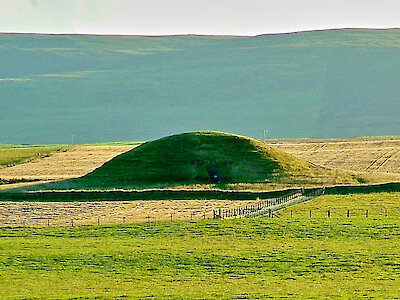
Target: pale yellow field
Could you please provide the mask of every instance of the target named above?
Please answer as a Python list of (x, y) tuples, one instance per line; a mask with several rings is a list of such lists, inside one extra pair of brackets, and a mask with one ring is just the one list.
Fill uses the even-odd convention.
[(363, 139), (322, 139), (270, 140), (266, 142), (285, 151), (317, 165), (332, 168), (337, 168), (350, 171), (363, 172), (375, 175), (384, 176), (389, 179), (400, 180), (400, 138), (371, 138)]
[(64, 151), (53, 153), (48, 157), (38, 159), (22, 164), (10, 167), (6, 167), (0, 168), (0, 179), (24, 179), (55, 180), (59, 180), (73, 178), (82, 176), (94, 170), (116, 156), (134, 148), (134, 146), (75, 146), (65, 149)]
[(171, 220), (171, 213), (173, 220), (179, 220), (190, 219), (197, 220), (205, 218), (212, 218), (212, 211), (219, 208), (226, 209), (230, 209), (252, 205), (260, 201), (198, 200), (172, 200), (170, 201), (148, 201), (82, 202), (0, 202), (0, 227), (5, 226), (73, 226), (89, 225), (104, 224), (112, 224), (159, 221), (166, 221)]

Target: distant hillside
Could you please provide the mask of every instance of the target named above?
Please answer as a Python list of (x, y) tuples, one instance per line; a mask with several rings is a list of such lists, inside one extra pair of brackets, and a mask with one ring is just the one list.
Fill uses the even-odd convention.
[(268, 130), (267, 137), (336, 137), (398, 134), (400, 130), (400, 59), (400, 30), (333, 30), (280, 35), (267, 35), (255, 37), (217, 37), (195, 36), (143, 37), (56, 35), (0, 34), (0, 143), (70, 143), (73, 134), (75, 143), (126, 140), (149, 140), (179, 132), (207, 129), (234, 132), (262, 139), (264, 129)]

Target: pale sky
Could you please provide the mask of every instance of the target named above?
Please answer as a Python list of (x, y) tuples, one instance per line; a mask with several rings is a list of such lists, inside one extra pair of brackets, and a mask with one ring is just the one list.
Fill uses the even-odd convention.
[(400, 22), (399, 12), (400, 6), (400, 0), (338, 0), (334, 1), (318, 0), (247, 0), (243, 1), (227, 0), (0, 0), (0, 32), (70, 33), (98, 34), (153, 35), (186, 34), (240, 35), (255, 35), (267, 33), (280, 33), (309, 30), (340, 28), (400, 28)]

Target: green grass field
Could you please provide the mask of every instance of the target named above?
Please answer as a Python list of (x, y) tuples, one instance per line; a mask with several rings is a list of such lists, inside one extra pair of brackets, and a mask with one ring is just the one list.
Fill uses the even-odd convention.
[[(312, 299), (335, 298), (400, 298), (400, 229), (398, 223), (399, 217), (391, 214), (386, 217), (366, 218), (362, 216), (326, 218), (320, 217), (311, 219), (307, 216), (249, 219), (235, 219), (220, 221), (209, 220), (193, 222), (187, 221), (148, 223), (133, 225), (63, 228), (0, 228), (0, 299), (27, 298), (133, 298), (137, 297), (160, 298), (275, 298)], [(355, 202), (353, 196), (341, 197), (340, 205), (347, 203), (355, 209), (364, 209), (366, 205), (374, 205), (378, 197), (384, 206), (395, 208), (400, 194), (378, 195), (362, 195)], [(318, 199), (314, 202), (319, 209), (325, 209), (330, 196)]]
[(62, 145), (55, 145), (37, 146), (33, 145), (29, 146), (9, 145), (0, 145), (0, 166), (11, 166), (26, 162), (37, 158), (41, 158), (45, 157), (49, 155), (53, 152), (59, 151), (66, 147)]
[(291, 207), (279, 212), (279, 214), (285, 217), (289, 217), (292, 210), (292, 217), (309, 217), (310, 209), (313, 218), (323, 218), (327, 217), (329, 209), (331, 218), (341, 218), (347, 216), (347, 212), (349, 209), (349, 217), (365, 217), (368, 209), (368, 217), (375, 218), (381, 218), (382, 216), (391, 215), (400, 218), (400, 193), (373, 193), (369, 194), (334, 195), (328, 195), (322, 196), (313, 201), (308, 202)]

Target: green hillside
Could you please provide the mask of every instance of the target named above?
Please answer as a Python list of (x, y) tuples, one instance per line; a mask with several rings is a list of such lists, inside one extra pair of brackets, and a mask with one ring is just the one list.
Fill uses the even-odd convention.
[(268, 130), (268, 137), (312, 137), (390, 135), (399, 133), (400, 89), (397, 80), (400, 75), (400, 30), (333, 30), (291, 34), (248, 37), (169, 36), (159, 37), (0, 34), (0, 95), (2, 102), (0, 113), (0, 143), (69, 143), (74, 132), (76, 143), (99, 142), (113, 140), (150, 140), (175, 133), (207, 129), (234, 132), (257, 138), (262, 138), (264, 129)]
[(219, 187), (227, 188), (227, 184), (249, 183), (272, 184), (285, 184), (289, 186), (305, 184), (322, 184), (330, 179), (354, 183), (355, 179), (352, 176), (314, 166), (293, 156), (276, 149), (254, 139), (220, 132), (203, 131), (201, 132), (192, 132), (170, 136), (151, 142), (144, 143), (140, 146), (113, 159), (94, 171), (80, 178), (33, 187), (34, 190), (49, 189), (123, 189), (196, 185), (223, 184)]

